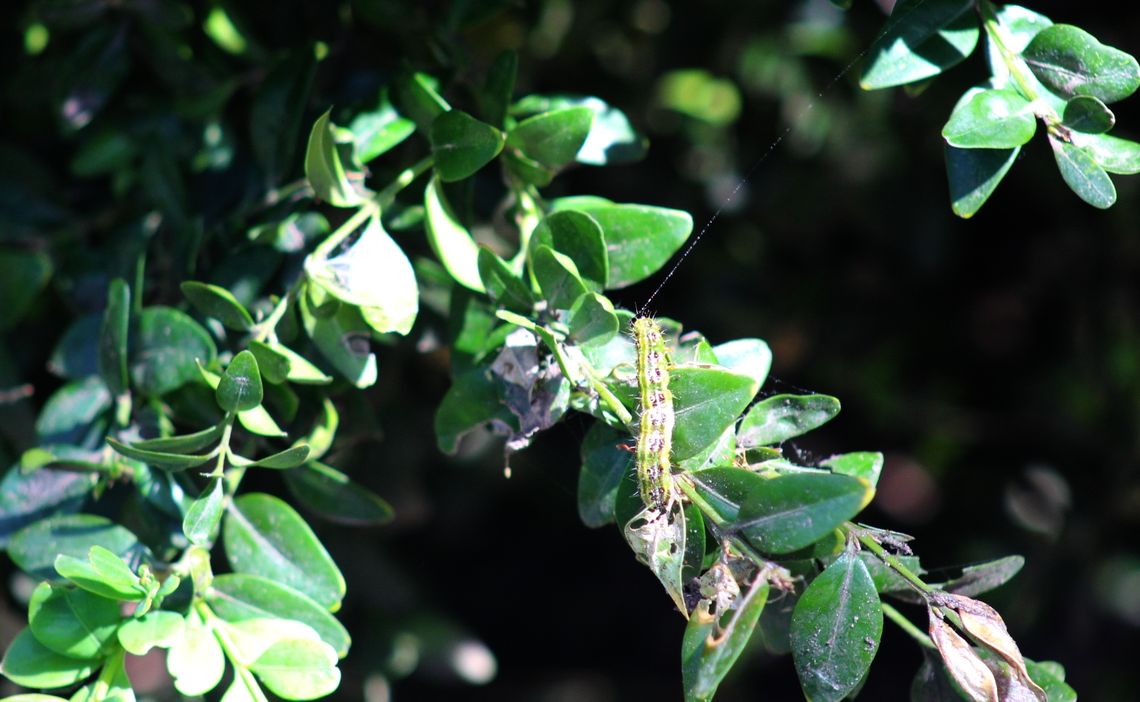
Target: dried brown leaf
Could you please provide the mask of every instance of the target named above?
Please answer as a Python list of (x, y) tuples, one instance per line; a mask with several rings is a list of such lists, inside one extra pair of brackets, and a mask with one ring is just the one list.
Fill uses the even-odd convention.
[(1002, 696), (1002, 700), (1013, 702), (1049, 702), (1046, 693), (1030, 678), (1023, 658), (1016, 643), (1008, 631), (1003, 620), (996, 610), (983, 602), (960, 595), (947, 595), (940, 598), (942, 604), (955, 610), (958, 614), (964, 630), (980, 643), (999, 656), (1008, 664), (1010, 671), (1007, 687), (1011, 693)]
[(972, 702), (999, 702), (997, 683), (993, 674), (973, 649), (969, 642), (955, 631), (934, 609), (928, 606), (929, 632), (932, 640), (937, 648), (948, 671)]

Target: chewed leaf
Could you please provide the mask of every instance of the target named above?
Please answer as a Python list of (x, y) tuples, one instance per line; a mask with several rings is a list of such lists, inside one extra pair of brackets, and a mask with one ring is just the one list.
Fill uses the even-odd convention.
[(646, 508), (625, 525), (624, 536), (639, 560), (647, 565), (659, 579), (680, 611), (688, 617), (688, 611), (684, 601), (682, 572), (686, 550), (685, 545), (687, 533), (685, 512), (678, 500), (669, 505), (668, 512), (660, 512), (652, 508)]

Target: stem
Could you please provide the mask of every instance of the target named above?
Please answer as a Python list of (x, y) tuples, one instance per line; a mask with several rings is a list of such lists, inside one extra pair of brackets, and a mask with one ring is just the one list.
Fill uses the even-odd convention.
[(123, 666), (125, 655), (125, 650), (117, 646), (115, 651), (105, 661), (98, 677), (91, 688), (90, 699), (105, 699), (109, 694), (119, 671), (123, 670)]
[(926, 583), (908, 568), (896, 557), (888, 552), (863, 529), (849, 522), (843, 527), (847, 533), (855, 536), (861, 544), (887, 565), (893, 569), (911, 585), (923, 595), (924, 599), (929, 599), (929, 595), (936, 590)]
[[(724, 519), (696, 490), (694, 485), (688, 480), (686, 475), (681, 475), (675, 482), (687, 498), (717, 527), (724, 528), (726, 523)], [(740, 536), (736, 534), (726, 533), (725, 536), (732, 546), (759, 566), (770, 565), (782, 571), (787, 571), (783, 567), (777, 565), (765, 558), (760, 554)]]
[(936, 648), (928, 635), (891, 605), (885, 602), (881, 602), (882, 612), (888, 618), (914, 639), (921, 645), (928, 648)]
[(204, 602), (199, 600), (195, 604), (196, 610), (221, 646), (224, 652), (234, 669), (235, 677), (241, 680), (251, 698), (257, 702), (268, 702), (267, 698), (251, 672), (245, 666), (238, 655), (237, 648), (222, 626), (218, 626), (218, 621), (212, 610)]
[(402, 171), (393, 181), (378, 192), (372, 199), (377, 206), (382, 209), (391, 204), (397, 194), (413, 182), (426, 171), (434, 165), (434, 156), (428, 156)]
[(219, 477), (224, 477), (225, 460), (229, 453), (229, 445), (232, 433), (233, 424), (237, 416), (233, 413), (228, 413), (225, 419), (225, 425), (218, 445), (216, 449), (217, 453), (217, 460), (213, 471), (209, 474), (211, 478)]
[(1023, 60), (1009, 48), (1009, 38), (997, 17), (995, 9), (991, 0), (979, 0), (978, 9), (987, 35), (993, 43), (1020, 92), (1033, 103), (1034, 113), (1045, 121), (1050, 128), (1060, 123), (1061, 118), (1051, 106), (1047, 104), (1037, 89), (1037, 83)]
[(594, 369), (587, 363), (582, 363), (582, 368), (590, 386), (613, 413), (625, 424), (630, 424), (633, 420), (633, 416), (621, 402), (595, 374)]

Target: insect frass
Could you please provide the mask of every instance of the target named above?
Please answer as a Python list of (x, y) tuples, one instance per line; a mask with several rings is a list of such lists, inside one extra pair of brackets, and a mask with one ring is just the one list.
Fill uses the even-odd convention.
[(641, 498), (646, 506), (664, 513), (673, 495), (670, 457), (674, 419), (672, 396), (668, 388), (669, 374), (666, 361), (664, 336), (660, 326), (656, 321), (647, 317), (637, 317), (632, 325), (637, 354), (637, 377), (640, 399), (640, 423), (636, 450), (637, 472)]

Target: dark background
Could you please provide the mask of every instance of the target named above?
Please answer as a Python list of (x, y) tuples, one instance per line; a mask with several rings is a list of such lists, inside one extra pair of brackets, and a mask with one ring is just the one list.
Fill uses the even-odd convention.
[[(764, 393), (820, 391), (841, 398), (845, 410), (833, 422), (784, 448), (806, 461), (849, 450), (880, 450), (887, 456), (878, 496), (862, 520), (909, 533), (928, 568), (1021, 553), (1028, 563), (1016, 580), (985, 597), (1000, 610), (1028, 658), (1061, 661), (1082, 700), (1122, 700), (1134, 697), (1140, 621), (1140, 483), (1137, 430), (1140, 425), (1140, 219), (1137, 178), (1115, 177), (1120, 202), (1107, 212), (1086, 206), (1063, 185), (1040, 133), (977, 217), (965, 222), (950, 211), (939, 131), (961, 91), (988, 75), (979, 52), (913, 97), (900, 90), (864, 93), (856, 85), (859, 52), (870, 44), (884, 19), (875, 3), (857, 1), (850, 13), (831, 13), (826, 2), (546, 2), (507, 4), (454, 33), (431, 28), (454, 4), (361, 2), (348, 15), (326, 3), (245, 3), (230, 10), (267, 49), (281, 52), (320, 38), (332, 51), (319, 68), (304, 123), (396, 69), (400, 56), (431, 72), (448, 53), (470, 64), (447, 78), (477, 80), (501, 48), (520, 50), (518, 93), (564, 92), (596, 95), (623, 109), (652, 142), (644, 162), (601, 169), (582, 167), (558, 178), (549, 195), (586, 193), (692, 211), (698, 230), (723, 210), (647, 309), (704, 332), (715, 343), (742, 337), (764, 337), (776, 356)], [(322, 525), (321, 534), (350, 583), (342, 617), (355, 638), (338, 699), (379, 698), (385, 687), (401, 700), (614, 700), (679, 698), (682, 621), (650, 573), (635, 562), (616, 529), (588, 530), (576, 515), (577, 450), (589, 423), (572, 417), (511, 460), (512, 478), (503, 479), (501, 451), (494, 442), (451, 459), (436, 451), (431, 412), (447, 387), (446, 364), (438, 354), (417, 354), (410, 343), (381, 351), (380, 384), (347, 406), (338, 465), (391, 500), (398, 513), (394, 525), (365, 531)], [(5, 132), (64, 178), (74, 144), (9, 80)], [(1030, 7), (1127, 51), (1140, 51), (1140, 17), (1134, 6), (1035, 2)], [(799, 698), (791, 659), (750, 650), (721, 689), (718, 701)], [(662, 77), (679, 69), (704, 69), (740, 99), (738, 112), (722, 119), (681, 114), (662, 97)], [(862, 699), (902, 700), (921, 659), (917, 647), (889, 623)], [(495, 679), (482, 687), (462, 683), (449, 656), (457, 638), (485, 644), (498, 663)], [(121, 104), (162, 93), (137, 64), (115, 99)], [(1114, 106), (1121, 136), (1140, 136), (1136, 98)], [(644, 304), (663, 277), (611, 295), (625, 308)], [(64, 196), (90, 210), (100, 190), (71, 183)], [(17, 35), (6, 30), (5, 66), (24, 62)], [(27, 8), (5, 8), (5, 28), (20, 28)], [(426, 312), (411, 341), (442, 323)], [(195, 182), (202, 194), (224, 190), (217, 183)], [(214, 71), (253, 69), (217, 62)], [(921, 626), (923, 612), (902, 606)]]

